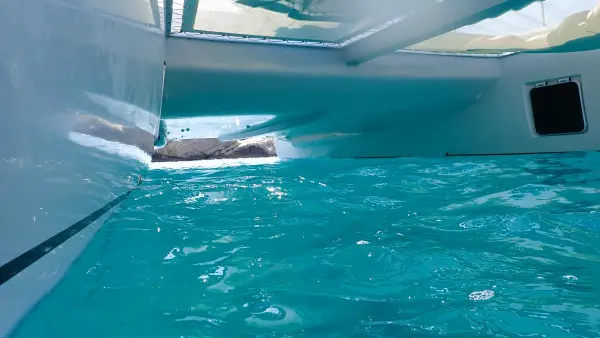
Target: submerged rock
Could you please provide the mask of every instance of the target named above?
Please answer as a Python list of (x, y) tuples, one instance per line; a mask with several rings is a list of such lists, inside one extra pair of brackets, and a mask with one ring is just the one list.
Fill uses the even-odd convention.
[(155, 150), (152, 159), (153, 162), (184, 161), (218, 159), (254, 158), (261, 157), (273, 157), (277, 156), (274, 142), (272, 138), (263, 137), (243, 140), (225, 141), (220, 141), (216, 138), (204, 138), (173, 140), (169, 140), (164, 147)]

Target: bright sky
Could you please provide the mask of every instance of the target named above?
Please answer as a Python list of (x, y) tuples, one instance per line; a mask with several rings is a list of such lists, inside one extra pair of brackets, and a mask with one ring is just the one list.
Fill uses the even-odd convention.
[[(196, 28), (215, 30), (224, 30), (224, 32), (233, 33), (274, 35), (279, 27), (289, 27), (300, 28), (307, 23), (289, 18), (285, 14), (272, 12), (259, 8), (252, 8), (238, 4), (233, 0), (199, 0), (198, 15)], [(536, 2), (517, 12), (509, 12), (497, 18), (485, 20), (474, 25), (464, 27), (456, 31), (460, 32), (491, 35), (499, 35), (516, 34), (538, 29), (543, 27), (542, 2)], [(551, 27), (556, 25), (568, 16), (578, 12), (591, 9), (598, 4), (598, 0), (547, 0), (543, 2), (546, 26)], [(323, 27), (330, 27), (325, 23), (309, 23)], [(333, 1), (343, 1), (341, 0), (329, 0)]]
[[(542, 10), (542, 3), (536, 2), (517, 12), (512, 11), (506, 13), (498, 18), (488, 19), (474, 25), (464, 27), (457, 30), (458, 32), (479, 34), (500, 35), (516, 34), (538, 29), (543, 27)], [(591, 9), (598, 4), (598, 0), (546, 0), (543, 4), (547, 27), (551, 27), (556, 25), (572, 14)]]

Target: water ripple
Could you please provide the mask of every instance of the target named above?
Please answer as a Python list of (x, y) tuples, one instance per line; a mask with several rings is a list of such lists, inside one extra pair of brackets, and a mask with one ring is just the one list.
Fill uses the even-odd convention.
[(106, 224), (62, 282), (23, 322), (14, 337), (425, 337), (443, 335), (458, 337), (482, 336), (505, 337), (591, 337), (600, 335), (600, 217), (599, 153), (492, 158), (367, 160), (309, 160), (265, 163), (251, 166), (213, 163), (197, 169), (187, 165), (179, 169), (150, 171), (141, 187)]

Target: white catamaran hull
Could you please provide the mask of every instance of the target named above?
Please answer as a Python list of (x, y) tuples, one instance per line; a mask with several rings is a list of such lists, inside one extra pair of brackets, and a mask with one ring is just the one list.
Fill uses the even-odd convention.
[(153, 13), (143, 2), (122, 9), (119, 16), (105, 12), (105, 6), (116, 1), (19, 0), (15, 1), (0, 1), (0, 29), (3, 33), (0, 55), (0, 144), (0, 196), (2, 215), (0, 230), (0, 335), (4, 337), (18, 321), (60, 278), (116, 204), (122, 200), (137, 185), (140, 171), (153, 148), (154, 136), (158, 126), (163, 80), (164, 36), (152, 15), (140, 17), (140, 13)]

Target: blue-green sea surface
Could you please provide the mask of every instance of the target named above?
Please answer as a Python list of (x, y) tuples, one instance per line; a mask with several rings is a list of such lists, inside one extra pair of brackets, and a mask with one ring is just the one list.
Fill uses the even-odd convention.
[(473, 158), (270, 161), (266, 163), (201, 162), (202, 167), (186, 167), (182, 163), (146, 173), (141, 186), (116, 211), (56, 288), (26, 318), (15, 331), (13, 337), (145, 337), (428, 337), (442, 335), (453, 337), (600, 337), (600, 153)]

